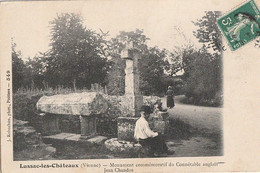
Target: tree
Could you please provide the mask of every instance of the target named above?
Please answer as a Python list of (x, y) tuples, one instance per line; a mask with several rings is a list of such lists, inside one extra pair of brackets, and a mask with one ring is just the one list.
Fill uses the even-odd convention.
[(171, 52), (170, 53), (168, 57), (169, 61), (166, 66), (166, 70), (169, 74), (171, 76), (176, 76), (178, 72), (187, 70), (186, 65), (187, 67), (188, 62), (185, 61), (188, 61), (187, 57), (192, 54), (195, 49), (195, 46), (191, 44), (186, 44), (188, 45), (184, 45), (181, 47), (175, 47), (175, 49)]
[(45, 53), (40, 53), (40, 55), (34, 57), (33, 59), (29, 58), (27, 62), (25, 63), (26, 67), (25, 74), (25, 83), (30, 83), (34, 85), (30, 87), (33, 88), (44, 89), (48, 88), (47, 84), (45, 82), (45, 78), (46, 58), (45, 60), (46, 56)]
[(68, 87), (77, 87), (81, 88), (85, 87), (90, 88), (91, 84), (98, 83), (102, 85), (106, 85), (106, 77), (109, 67), (110, 67), (106, 56), (106, 45), (105, 34), (98, 34), (86, 28), (83, 24), (83, 19), (79, 15), (64, 13), (66, 14), (57, 15), (55, 19), (50, 22), (51, 32), (51, 42), (50, 44), (51, 48), (46, 58), (46, 69), (45, 76), (46, 80), (50, 86), (55, 87), (61, 85)]
[(163, 80), (164, 70), (167, 64), (165, 60), (167, 55), (167, 50), (161, 50), (156, 47), (148, 47), (146, 42), (150, 39), (144, 35), (143, 30), (137, 29), (134, 31), (126, 32), (122, 31), (116, 37), (111, 39), (110, 43), (110, 47), (112, 59), (111, 59), (114, 63), (108, 76), (109, 79), (108, 90), (110, 94), (117, 94), (121, 95), (124, 94), (124, 88), (125, 72), (124, 74), (125, 62), (120, 57), (120, 52), (124, 49), (127, 42), (134, 42), (136, 46), (141, 52), (141, 60), (139, 61), (140, 69), (140, 88), (141, 92), (145, 95), (158, 94), (165, 91), (164, 87), (165, 88)]
[(16, 44), (12, 42), (12, 78), (13, 90), (14, 92), (18, 90), (19, 88), (24, 87), (24, 74), (23, 74), (25, 67), (25, 65), (22, 59), (21, 58), (21, 53), (18, 51), (16, 51)]
[(129, 42), (134, 42), (136, 47), (143, 52), (148, 50), (147, 41), (150, 40), (147, 36), (143, 34), (143, 30), (137, 29), (134, 31), (130, 31), (128, 32), (124, 31), (120, 31), (119, 35), (118, 35), (114, 38), (111, 39), (110, 44), (110, 48), (111, 52), (115, 53), (119, 53), (124, 49), (126, 44)]
[(195, 22), (193, 22), (195, 25), (199, 27), (199, 28), (197, 31), (193, 32), (196, 37), (198, 38), (199, 42), (203, 43), (206, 49), (211, 49), (212, 52), (213, 50), (213, 59), (216, 56), (220, 55), (222, 51), (222, 41), (221, 37), (222, 37), (221, 33), (218, 27), (216, 22), (219, 17), (220, 17), (221, 13), (218, 11), (207, 11), (205, 15), (200, 19)]
[(220, 90), (221, 90), (221, 76), (220, 72), (221, 72), (219, 60), (220, 59), (216, 59), (212, 60), (211, 61), (212, 55), (205, 50), (207, 49), (200, 49), (202, 50), (197, 50), (189, 51), (189, 53), (185, 54), (184, 59), (184, 70), (185, 68), (184, 78), (186, 82), (186, 96), (194, 98), (196, 103), (200, 104), (201, 99), (210, 99), (214, 98), (216, 93)]
[(167, 63), (167, 61), (165, 61), (165, 59), (167, 55), (167, 50), (163, 49), (163, 51), (156, 47), (151, 47), (142, 55), (142, 59), (140, 61), (140, 78), (141, 76), (140, 89), (144, 95), (152, 95), (154, 94), (159, 95), (165, 92), (167, 86), (165, 86), (164, 75), (164, 70)]
[(191, 40), (192, 39), (187, 38), (183, 31), (181, 30), (180, 26), (174, 26), (174, 30), (178, 33), (178, 36), (182, 38), (184, 41), (184, 42), (174, 47), (173, 51), (169, 52), (169, 54), (167, 58), (168, 60), (168, 62), (165, 69), (169, 75), (170, 77), (177, 76), (178, 71), (179, 72), (183, 72), (184, 68), (183, 57), (187, 51), (189, 51), (193, 49), (195, 49), (195, 47)]
[[(190, 47), (182, 51), (182, 66), (184, 70), (184, 75), (186, 95), (187, 96), (194, 99), (194, 103), (199, 104), (203, 104), (206, 102), (210, 102), (220, 96), (222, 92), (222, 63), (221, 34), (216, 24), (217, 17), (219, 16), (219, 12), (206, 12), (206, 15), (193, 24), (199, 26), (198, 30), (193, 33), (204, 45), (200, 50)], [(208, 103), (217, 105), (221, 103)]]

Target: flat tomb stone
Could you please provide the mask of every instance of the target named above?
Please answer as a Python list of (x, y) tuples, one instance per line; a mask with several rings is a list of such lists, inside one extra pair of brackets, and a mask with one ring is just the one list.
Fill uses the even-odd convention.
[(70, 115), (78, 115), (89, 116), (95, 114), (95, 115), (99, 115), (106, 112), (108, 109), (108, 102), (102, 95), (102, 94), (95, 92), (84, 92), (82, 93), (73, 93), (61, 95), (47, 96), (45, 96), (41, 97), (37, 103), (37, 110), (41, 111), (42, 112), (53, 114)]

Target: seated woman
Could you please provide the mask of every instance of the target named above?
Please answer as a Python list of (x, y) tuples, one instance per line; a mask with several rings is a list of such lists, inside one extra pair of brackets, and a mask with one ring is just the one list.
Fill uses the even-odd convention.
[(140, 112), (140, 117), (137, 121), (136, 123), (134, 136), (137, 141), (143, 146), (147, 146), (151, 147), (152, 153), (153, 151), (154, 156), (158, 156), (158, 155), (166, 153), (169, 154), (173, 154), (174, 152), (168, 150), (168, 148), (164, 140), (161, 135), (160, 136), (157, 132), (153, 132), (150, 128), (148, 123), (146, 119), (147, 119), (152, 112), (149, 106), (145, 106), (145, 105), (141, 107)]

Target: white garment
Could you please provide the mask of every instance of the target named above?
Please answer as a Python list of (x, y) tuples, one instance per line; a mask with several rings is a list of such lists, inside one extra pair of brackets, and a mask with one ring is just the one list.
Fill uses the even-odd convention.
[(140, 117), (137, 121), (136, 123), (134, 137), (137, 139), (146, 139), (150, 137), (154, 137), (159, 135), (158, 134), (157, 132), (153, 132), (150, 128), (148, 123), (144, 117)]

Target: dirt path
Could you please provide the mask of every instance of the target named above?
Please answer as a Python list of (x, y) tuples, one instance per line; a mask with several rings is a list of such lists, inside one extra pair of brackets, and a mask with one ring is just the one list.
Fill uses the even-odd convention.
[[(168, 109), (169, 115), (170, 117), (175, 119), (177, 118), (185, 123), (190, 125), (194, 129), (196, 129), (196, 133), (192, 134), (190, 138), (188, 139), (173, 140), (169, 139), (167, 143), (171, 144), (167, 146), (176, 152), (172, 155), (167, 157), (187, 157), (210, 156), (219, 156), (223, 154), (223, 146), (222, 148), (223, 143), (221, 135), (222, 135), (222, 108), (210, 107), (199, 106), (180, 103), (180, 100), (184, 98), (184, 96), (176, 96), (175, 99), (175, 107), (172, 109)], [(163, 106), (167, 105), (166, 104), (166, 98), (162, 98)]]
[[(178, 118), (188, 124), (189, 124), (194, 128), (195, 128), (204, 133), (208, 133), (221, 134), (222, 130), (222, 109), (224, 108), (212, 107), (208, 107), (200, 106), (185, 104), (180, 103), (180, 100), (185, 96), (176, 96), (175, 99), (175, 107), (172, 109), (168, 109), (168, 111), (170, 115), (170, 117), (174, 118)], [(163, 98), (162, 100), (164, 107), (166, 104), (166, 98)]]

